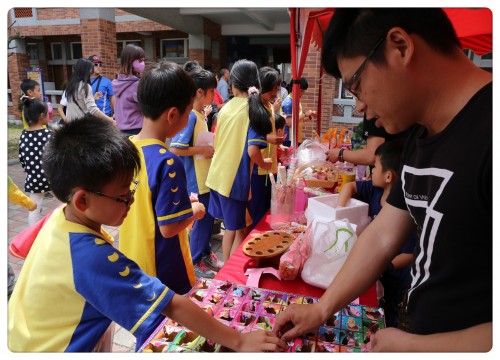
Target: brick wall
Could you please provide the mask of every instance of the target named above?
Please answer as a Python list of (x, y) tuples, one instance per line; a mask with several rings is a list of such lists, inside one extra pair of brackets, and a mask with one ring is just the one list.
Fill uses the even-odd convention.
[(10, 87), (12, 92), (12, 96), (13, 106), (8, 108), (9, 115), (14, 115), (15, 118), (20, 119), (21, 117), (18, 107), (19, 98), (21, 94), (20, 83), (25, 78), (25, 74), (24, 70), (29, 67), (29, 63), (27, 54), (19, 54), (13, 53), (8, 56), (8, 70)]
[(120, 69), (116, 65), (116, 55), (117, 51), (116, 42), (116, 28), (115, 23), (102, 19), (81, 19), (82, 35), (81, 34), (82, 46), (83, 56), (86, 57), (95, 54), (99, 55), (105, 65), (102, 70), (103, 75), (113, 80), (116, 72)]
[(134, 21), (120, 22), (116, 23), (116, 31), (120, 33), (121, 32), (125, 32), (148, 31), (155, 31), (174, 30), (173, 28), (148, 20), (140, 20), (138, 21)]
[(37, 19), (40, 20), (65, 19), (78, 18), (80, 17), (80, 8), (37, 8)]
[(189, 48), (188, 55), (189, 60), (197, 60), (202, 67), (212, 64), (211, 51), (207, 49), (197, 49)]

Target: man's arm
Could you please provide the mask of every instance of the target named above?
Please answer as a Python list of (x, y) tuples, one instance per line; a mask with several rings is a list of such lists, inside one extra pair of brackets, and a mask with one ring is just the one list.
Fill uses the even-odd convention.
[(386, 204), (378, 215), (360, 235), (346, 261), (337, 275), (316, 304), (308, 305), (290, 306), (278, 316), (273, 330), (278, 336), (281, 332), (286, 339), (291, 339), (308, 332), (316, 328), (326, 321), (328, 317), (365, 292), (369, 287), (373, 285), (386, 268), (388, 263), (395, 257), (404, 242), (415, 229), (414, 223), (408, 212)]
[(114, 96), (110, 96), (110, 102), (112, 110), (114, 111), (115, 107), (115, 105), (116, 97)]
[(371, 340), (372, 350), (380, 352), (423, 352), (489, 352), (492, 348), (492, 323), (489, 322), (470, 327), (463, 330), (425, 335), (421, 335), (411, 334), (395, 328), (390, 328), (379, 330), (376, 334), (372, 335)]
[[(375, 151), (379, 145), (380, 145), (386, 141), (383, 137), (373, 136), (369, 136), (367, 140), (367, 144), (365, 148), (357, 150), (343, 150), (343, 160), (358, 165), (373, 165), (375, 160)], [(326, 153), (327, 160), (333, 163), (337, 162), (339, 154), (340, 148), (329, 149)]]

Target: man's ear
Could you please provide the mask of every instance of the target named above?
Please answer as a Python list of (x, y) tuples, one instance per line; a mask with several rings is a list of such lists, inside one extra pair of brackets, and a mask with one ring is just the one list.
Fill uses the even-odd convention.
[(72, 202), (74, 207), (79, 211), (83, 212), (87, 210), (89, 206), (88, 198), (89, 194), (86, 190), (82, 189), (78, 189), (74, 194), (71, 201)]
[(399, 27), (395, 27), (388, 31), (387, 38), (387, 43), (386, 45), (389, 51), (394, 51), (393, 54), (395, 53), (401, 59), (402, 59), (404, 64), (407, 64), (412, 58), (414, 50), (414, 45), (413, 38), (403, 29)]

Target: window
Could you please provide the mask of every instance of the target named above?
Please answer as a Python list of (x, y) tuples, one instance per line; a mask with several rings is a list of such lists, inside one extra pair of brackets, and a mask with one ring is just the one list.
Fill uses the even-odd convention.
[(117, 46), (117, 58), (119, 59), (121, 58), (121, 54), (123, 49), (126, 45), (131, 44), (141, 47), (141, 41), (139, 40), (127, 40), (123, 41), (118, 41), (116, 42)]
[(79, 59), (83, 57), (82, 44), (83, 43), (77, 42), (72, 42), (71, 45), (71, 59)]
[(187, 58), (187, 39), (161, 39), (161, 57), (170, 59), (175, 58)]
[(61, 60), (63, 59), (62, 50), (62, 43), (51, 43), (52, 60)]
[(39, 59), (39, 55), (38, 44), (36, 43), (29, 43), (27, 44), (27, 48), (26, 50), (28, 55), (29, 61), (38, 61)]

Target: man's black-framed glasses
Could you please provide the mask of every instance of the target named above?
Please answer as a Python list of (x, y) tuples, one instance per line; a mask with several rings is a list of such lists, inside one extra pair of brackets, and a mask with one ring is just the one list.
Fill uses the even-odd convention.
[(356, 71), (355, 72), (350, 81), (349, 81), (344, 84), (344, 89), (352, 96), (359, 100), (359, 96), (357, 91), (353, 89), (354, 84), (355, 84), (362, 74), (367, 63), (374, 55), (378, 49), (384, 42), (386, 40), (386, 36), (384, 35), (376, 44)]
[(117, 197), (102, 193), (102, 192), (96, 191), (89, 189), (85, 189), (88, 191), (94, 194), (114, 200), (121, 203), (125, 204), (125, 206), (128, 206), (132, 200), (135, 194), (137, 188), (139, 184), (139, 180), (135, 180), (131, 183), (135, 184), (134, 188), (133, 188), (128, 196), (127, 200), (123, 199), (124, 198)]

